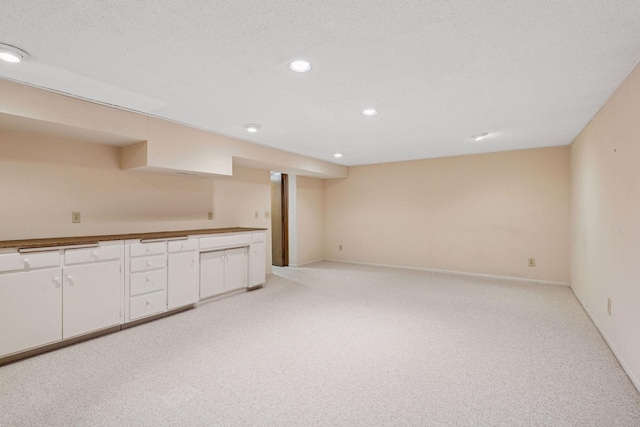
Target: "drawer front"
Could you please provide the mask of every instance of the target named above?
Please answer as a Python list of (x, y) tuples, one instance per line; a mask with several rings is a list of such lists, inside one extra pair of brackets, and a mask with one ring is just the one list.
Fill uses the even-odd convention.
[(252, 234), (252, 240), (254, 243), (258, 243), (265, 242), (266, 237), (266, 233), (262, 232), (260, 233), (256, 233)]
[(161, 256), (148, 257), (133, 259), (130, 260), (130, 272), (136, 272), (152, 270), (158, 269), (166, 267), (166, 255), (159, 255)]
[(32, 253), (28, 253), (22, 254), (18, 253), (0, 254), (0, 272), (11, 271), (27, 271), (33, 269), (48, 267), (56, 267), (60, 265), (60, 255), (59, 251), (50, 251), (52, 252)]
[(130, 298), (130, 310), (129, 314), (130, 320), (133, 320), (147, 316), (160, 313), (166, 311), (166, 291), (162, 291), (156, 293), (134, 297)]
[(234, 235), (218, 236), (206, 237), (200, 238), (200, 249), (221, 248), (230, 247), (245, 246), (251, 244), (251, 234), (241, 234), (239, 235)]
[(168, 241), (168, 252), (171, 253), (193, 251), (198, 249), (198, 239), (187, 239), (189, 240), (184, 240)]
[(165, 240), (160, 242), (142, 243), (130, 243), (130, 256), (133, 257), (145, 256), (149, 256), (166, 253), (166, 244)]
[(121, 245), (110, 245), (108, 246), (102, 246), (93, 248), (79, 249), (71, 249), (65, 250), (64, 259), (67, 265), (83, 263), (103, 261), (120, 259), (121, 253)]
[(155, 291), (164, 290), (166, 289), (167, 278), (166, 269), (158, 270), (145, 273), (146, 272), (135, 273), (130, 275), (130, 296), (134, 296)]

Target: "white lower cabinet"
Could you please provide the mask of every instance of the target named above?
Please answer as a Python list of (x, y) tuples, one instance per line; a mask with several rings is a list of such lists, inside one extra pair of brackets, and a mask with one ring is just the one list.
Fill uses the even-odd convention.
[(0, 357), (6, 355), (55, 342), (62, 339), (62, 300), (61, 267), (43, 270), (5, 274), (0, 274)]
[(125, 301), (126, 312), (125, 321), (132, 321), (167, 311), (167, 268), (166, 241), (141, 242), (137, 240), (127, 242), (126, 252), (128, 261), (127, 266), (126, 296)]
[(200, 253), (200, 299), (206, 298), (226, 292), (246, 287), (248, 286), (247, 275), (248, 266), (247, 261), (247, 247)]
[(198, 302), (199, 296), (199, 255), (197, 249), (197, 239), (190, 239), (185, 242), (178, 241), (174, 242), (170, 241), (168, 247), (169, 252), (168, 257), (168, 287), (167, 304), (169, 310)]
[(68, 338), (116, 325), (121, 324), (121, 282), (120, 261), (114, 261), (65, 267), (63, 273), (63, 314), (62, 318), (63, 330), (63, 338)]
[(183, 238), (156, 239), (144, 241), (138, 239), (102, 241), (97, 244), (83, 244), (73, 248), (67, 247), (25, 250), (21, 252), (16, 247), (12, 252), (0, 254), (0, 358), (147, 317), (196, 303), (201, 299), (265, 283), (265, 232), (258, 231), (249, 233), (234, 233), (195, 235)]
[(266, 233), (262, 232), (260, 233), (254, 233), (252, 237), (252, 241), (250, 249), (251, 251), (251, 271), (250, 286), (253, 287), (263, 285), (266, 281), (266, 245), (265, 241), (266, 237)]
[(122, 322), (122, 306), (123, 284), (122, 261), (123, 241), (102, 242), (93, 248), (70, 249), (64, 250), (63, 285), (63, 311), (62, 316), (63, 338), (69, 338), (118, 325)]

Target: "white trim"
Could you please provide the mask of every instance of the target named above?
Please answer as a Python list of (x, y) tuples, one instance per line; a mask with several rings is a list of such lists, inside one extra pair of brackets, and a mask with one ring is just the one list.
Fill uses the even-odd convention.
[(613, 344), (596, 321), (592, 315), (590, 311), (576, 292), (573, 288), (571, 288), (572, 292), (590, 319), (618, 361), (623, 370), (626, 374), (636, 389), (640, 392), (640, 382), (635, 376)]
[(318, 259), (314, 260), (298, 264), (289, 264), (290, 267), (302, 267), (311, 264), (319, 262), (325, 261), (325, 259)]
[(570, 283), (563, 282), (547, 281), (534, 279), (522, 278), (508, 276), (492, 275), (476, 273), (448, 270), (428, 268), (407, 266), (384, 264), (350, 261), (334, 259), (324, 259), (326, 261), (351, 264), (372, 266), (422, 271), (444, 273), (489, 278), (498, 279), (502, 279), (548, 285), (570, 287)]

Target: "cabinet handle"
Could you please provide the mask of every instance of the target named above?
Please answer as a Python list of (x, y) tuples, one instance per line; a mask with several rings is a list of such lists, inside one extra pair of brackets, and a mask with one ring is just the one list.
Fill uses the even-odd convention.
[(23, 261), (25, 267), (30, 267), (30, 260), (28, 258), (24, 258)]
[(195, 264), (197, 262), (197, 258), (192, 258), (192, 264)]
[(67, 275), (66, 278), (70, 285), (73, 285), (74, 284), (74, 280), (73, 276), (69, 275)]
[(93, 253), (92, 251), (92, 257), (97, 258), (95, 259), (99, 258), (99, 256), (98, 252), (94, 251)]
[(56, 288), (59, 288), (61, 284), (60, 277), (57, 277), (57, 276), (53, 278), (53, 281), (56, 286)]
[(185, 244), (183, 242), (180, 247), (182, 248), (180, 249), (184, 249), (185, 248)]
[(149, 275), (146, 279), (147, 282), (151, 282), (152, 280), (150, 276)]
[(148, 267), (150, 267), (154, 264), (150, 261), (146, 263), (147, 268)]
[(151, 304), (151, 300), (146, 300), (146, 305), (150, 305)]

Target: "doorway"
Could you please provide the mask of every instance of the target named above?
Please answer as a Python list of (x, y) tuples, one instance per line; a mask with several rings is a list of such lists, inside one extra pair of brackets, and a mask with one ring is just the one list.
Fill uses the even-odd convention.
[(289, 265), (288, 246), (288, 178), (287, 174), (275, 172), (271, 172), (271, 222), (272, 229), (272, 265), (277, 266), (284, 267)]

